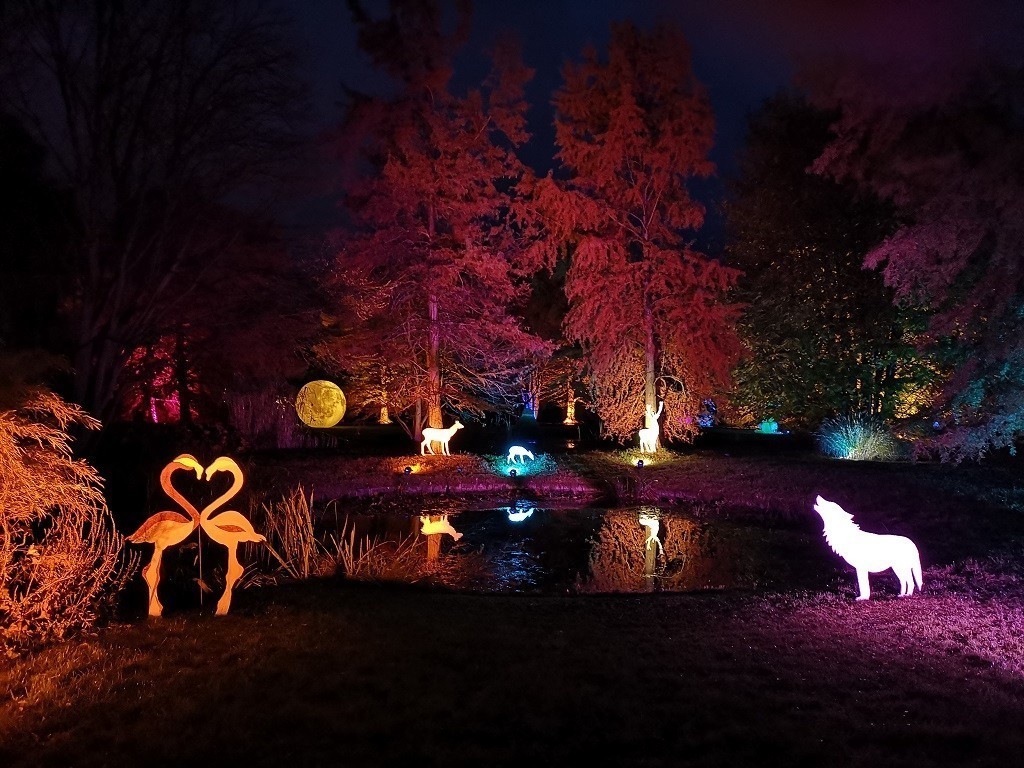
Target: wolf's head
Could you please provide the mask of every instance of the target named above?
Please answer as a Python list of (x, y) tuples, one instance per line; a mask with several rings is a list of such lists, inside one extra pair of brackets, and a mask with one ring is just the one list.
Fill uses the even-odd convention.
[(827, 500), (819, 495), (816, 498), (814, 509), (822, 519), (826, 527), (852, 523), (853, 516), (845, 511), (842, 507), (835, 503)]

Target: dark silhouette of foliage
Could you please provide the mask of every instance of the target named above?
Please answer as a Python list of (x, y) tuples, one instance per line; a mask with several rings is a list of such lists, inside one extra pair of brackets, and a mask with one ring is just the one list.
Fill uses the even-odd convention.
[(772, 416), (787, 426), (814, 428), (826, 417), (857, 412), (887, 419), (907, 416), (927, 405), (932, 368), (914, 347), (926, 321), (920, 309), (896, 306), (879, 273), (863, 269), (864, 254), (891, 233), (897, 224), (890, 205), (852, 186), (809, 173), (808, 168), (829, 140), (828, 128), (835, 115), (814, 108), (797, 96), (784, 94), (770, 100), (750, 119), (747, 141), (727, 206), (728, 228), (727, 262), (744, 271), (735, 294), (744, 307), (739, 329), (748, 353), (737, 369), (734, 403), (755, 422)]

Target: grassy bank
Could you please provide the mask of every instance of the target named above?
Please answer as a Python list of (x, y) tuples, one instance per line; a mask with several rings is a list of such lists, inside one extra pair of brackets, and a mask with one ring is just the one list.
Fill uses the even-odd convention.
[(832, 462), (811, 458), (742, 458), (696, 453), (662, 458), (637, 471), (619, 454), (586, 454), (563, 458), (524, 478), (503, 477), (494, 461), (463, 455), (435, 461), (428, 471), (402, 472), (410, 459), (281, 459), (252, 464), (249, 477), (267, 494), (302, 482), (322, 499), (352, 500), (373, 493), (473, 493), (481, 486), (502, 494), (545, 479), (551, 489), (575, 483), (606, 495), (624, 488), (639, 498), (668, 504), (701, 498), (703, 514), (808, 515), (816, 492), (844, 503), (866, 529), (912, 534), (925, 560), (925, 594), (900, 600), (884, 589), (869, 603), (854, 603), (852, 574), (841, 594), (725, 592), (687, 595), (561, 596), (472, 595), (409, 587), (362, 585), (329, 579), (238, 592), (233, 615), (223, 619), (191, 613), (108, 627), (92, 638), (55, 647), (0, 668), (0, 766), (224, 763), (254, 765), (558, 765), (591, 762), (619, 765), (883, 765), (1014, 764), (1024, 744), (1024, 516), (1015, 476), (998, 468)]

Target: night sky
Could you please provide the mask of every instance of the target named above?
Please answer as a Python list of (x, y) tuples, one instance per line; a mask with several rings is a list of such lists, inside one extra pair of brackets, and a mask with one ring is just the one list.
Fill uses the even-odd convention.
[[(676, 22), (690, 42), (696, 75), (709, 91), (717, 122), (717, 141), (711, 155), (719, 170), (719, 177), (694, 188), (709, 207), (709, 222), (699, 241), (707, 250), (718, 251), (722, 240), (722, 220), (715, 210), (722, 197), (725, 179), (735, 172), (737, 152), (742, 148), (746, 117), (768, 97), (793, 83), (795, 77), (826, 59), (837, 57), (885, 64), (891, 71), (934, 69), (938, 78), (948, 66), (992, 50), (1020, 61), (1024, 34), (1024, 3), (1004, 0), (727, 0), (475, 0), (472, 38), (456, 62), (455, 86), (458, 91), (478, 83), (490, 66), (484, 53), (500, 35), (511, 33), (521, 41), (525, 63), (537, 72), (528, 87), (532, 139), (522, 157), (540, 173), (552, 167), (554, 133), (550, 97), (560, 84), (560, 68), (566, 59), (577, 59), (586, 45), (606, 48), (610, 22), (628, 19), (645, 28), (662, 18)], [(356, 45), (355, 32), (344, 0), (305, 0), (292, 6), (302, 59), (313, 92), (312, 132), (335, 126), (343, 114), (339, 102), (341, 81), (371, 92), (387, 92), (388, 80), (371, 69)], [(297, 217), (308, 225), (328, 214), (327, 200), (306, 205)], [(371, 0), (366, 7), (386, 9), (385, 0)]]

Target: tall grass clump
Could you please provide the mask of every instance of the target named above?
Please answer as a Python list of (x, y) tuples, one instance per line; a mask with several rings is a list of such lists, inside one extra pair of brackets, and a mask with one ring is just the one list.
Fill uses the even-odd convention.
[(837, 458), (853, 460), (891, 461), (901, 458), (903, 453), (899, 443), (880, 420), (865, 414), (854, 414), (834, 418), (823, 421), (817, 433), (818, 444), (824, 454)]
[(123, 538), (117, 533), (102, 493), (102, 479), (91, 465), (73, 457), (70, 431), (77, 426), (96, 430), (100, 423), (45, 388), (28, 385), (23, 377), (33, 364), (29, 359), (0, 360), (0, 654), (11, 655), (66, 638), (94, 624), (132, 572), (136, 560), (123, 554)]
[(327, 575), (334, 571), (333, 559), (315, 535), (312, 513), (313, 493), (307, 496), (302, 486), (298, 486), (279, 501), (262, 505), (262, 515), (267, 543), (266, 549), (276, 560), (282, 573), (293, 579), (302, 580), (319, 575)]

